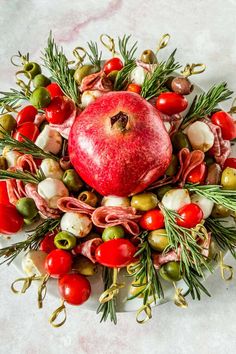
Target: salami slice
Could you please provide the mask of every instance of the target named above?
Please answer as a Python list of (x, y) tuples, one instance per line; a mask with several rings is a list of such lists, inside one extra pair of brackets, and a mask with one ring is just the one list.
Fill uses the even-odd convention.
[(72, 197), (62, 197), (64, 198), (60, 198), (57, 203), (58, 209), (64, 212), (72, 212), (84, 214), (91, 216), (93, 213), (95, 209), (91, 206), (80, 200)]
[(153, 260), (153, 263), (156, 270), (159, 270), (161, 266), (171, 261), (180, 261), (180, 254), (178, 254), (173, 250), (165, 254), (154, 253), (152, 256)]
[(7, 191), (10, 203), (14, 205), (17, 203), (18, 199), (22, 198), (26, 196), (25, 187), (24, 183), (22, 181), (13, 179), (7, 179), (6, 182)]
[(50, 123), (50, 127), (56, 130), (66, 139), (68, 139), (71, 128), (74, 122), (78, 112), (73, 101), (66, 97), (65, 100), (68, 100), (68, 104), (69, 102), (71, 106), (71, 113), (67, 119), (61, 124), (54, 124)]
[(76, 254), (80, 254), (86, 257), (92, 261), (94, 263), (96, 263), (95, 252), (97, 247), (103, 242), (101, 238), (93, 238), (93, 239), (86, 241), (78, 245), (73, 249), (73, 253)]
[(83, 79), (80, 87), (80, 91), (83, 92), (89, 90), (98, 90), (102, 92), (107, 92), (112, 91), (113, 86), (111, 81), (106, 75), (103, 71), (101, 71), (87, 76)]
[(24, 171), (25, 170), (30, 172), (34, 174), (35, 173), (37, 172), (37, 166), (32, 155), (28, 154), (27, 154), (20, 156), (17, 160), (17, 162), (16, 169)]

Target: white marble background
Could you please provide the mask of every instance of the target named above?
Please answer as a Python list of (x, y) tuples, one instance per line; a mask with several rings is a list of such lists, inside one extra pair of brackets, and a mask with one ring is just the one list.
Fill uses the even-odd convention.
[[(31, 52), (31, 58), (37, 59), (51, 28), (57, 40), (68, 50), (83, 44), (90, 39), (97, 40), (99, 33), (108, 33), (113, 36), (129, 33), (133, 34), (139, 41), (141, 49), (154, 46), (162, 34), (167, 32), (172, 35), (171, 44), (161, 56), (169, 54), (173, 48), (178, 47), (178, 58), (180, 62), (204, 62), (207, 66), (206, 74), (195, 78), (205, 89), (215, 82), (226, 80), (231, 88), (236, 91), (236, 39), (235, 32), (236, 0), (230, 0), (161, 0), (157, 1), (147, 0), (85, 0), (0, 0), (0, 89), (8, 89), (13, 83), (13, 79), (10, 75), (13, 71), (9, 63), (10, 56), (18, 50)], [(14, 296), (9, 289), (11, 282), (17, 277), (14, 268), (0, 267), (0, 353), (23, 354), (53, 354), (61, 353), (98, 354), (102, 353), (113, 354), (201, 354), (236, 353), (236, 280), (225, 284), (217, 273), (206, 282), (210, 292), (215, 295), (211, 299), (204, 297), (200, 303), (189, 300), (189, 308), (183, 311), (170, 303), (155, 309), (152, 321), (143, 326), (136, 324), (134, 314), (120, 314), (118, 318), (119, 322), (116, 327), (109, 323), (99, 324), (99, 319), (94, 313), (74, 308), (68, 309), (68, 321), (62, 329), (52, 329), (47, 322), (48, 315), (57, 305), (55, 299), (48, 297), (45, 308), (41, 311), (36, 310), (36, 302), (32, 291), (21, 297)], [(228, 255), (227, 263), (235, 265), (234, 260)]]

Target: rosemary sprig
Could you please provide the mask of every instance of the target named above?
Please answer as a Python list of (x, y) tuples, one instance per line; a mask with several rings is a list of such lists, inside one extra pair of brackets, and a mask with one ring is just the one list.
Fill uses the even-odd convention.
[(51, 31), (48, 40), (47, 46), (43, 55), (44, 65), (50, 72), (54, 81), (57, 82), (65, 94), (67, 96), (73, 100), (78, 105), (78, 89), (76, 83), (68, 65), (68, 61), (64, 53), (62, 47), (60, 50), (52, 37)]
[(37, 184), (45, 178), (40, 172), (36, 174), (33, 174), (29, 172), (24, 172), (20, 170), (13, 171), (9, 171), (3, 170), (0, 169), (0, 180), (15, 179), (23, 181), (25, 183), (30, 183)]
[(60, 159), (59, 158), (51, 153), (45, 151), (36, 145), (31, 140), (26, 137), (22, 135), (21, 135), (24, 139), (24, 140), (20, 142), (12, 137), (11, 136), (8, 132), (6, 132), (2, 126), (0, 126), (0, 130), (2, 138), (0, 140), (0, 148), (8, 147), (8, 148), (17, 150), (18, 151), (23, 154), (29, 154), (33, 156), (35, 158), (41, 159), (48, 158), (58, 161)]
[[(111, 322), (114, 322), (114, 324), (117, 324), (116, 307), (116, 302), (115, 295), (112, 299), (104, 303), (100, 304), (97, 310), (97, 314), (102, 313), (102, 316), (100, 322), (104, 321), (104, 322), (110, 317)], [(113, 269), (105, 267), (103, 267), (103, 275), (104, 289), (105, 291), (110, 288), (111, 285), (113, 281)]]
[(207, 289), (206, 289), (200, 281), (200, 280), (202, 277), (193, 268), (191, 268), (189, 274), (184, 274), (183, 278), (188, 287), (188, 289), (184, 296), (187, 296), (189, 293), (193, 299), (193, 301), (196, 297), (199, 301), (201, 298), (201, 292), (205, 293), (206, 295), (210, 297), (211, 296)]
[(148, 232), (143, 232), (140, 236), (141, 242), (139, 246), (139, 249), (135, 255), (135, 257), (139, 257), (139, 261), (137, 263), (130, 267), (131, 274), (127, 276), (132, 276), (137, 286), (141, 286), (142, 288), (138, 293), (128, 298), (129, 301), (143, 294), (143, 305), (147, 305), (150, 298), (156, 303), (157, 299), (164, 298), (164, 294), (161, 283), (158, 276), (157, 272), (154, 267), (151, 253), (151, 249), (148, 242), (147, 243), (147, 238)]
[(118, 37), (118, 42), (119, 50), (124, 62), (124, 66), (134, 61), (134, 57), (137, 50), (137, 41), (132, 45), (130, 49), (128, 49), (128, 43), (131, 37), (131, 35), (124, 35), (122, 38)]
[(19, 91), (15, 89), (11, 89), (11, 90), (7, 92), (3, 91), (0, 91), (0, 96), (1, 94), (0, 101), (0, 114), (6, 113), (10, 111), (13, 111), (20, 107), (19, 102), (20, 101), (29, 99), (29, 93), (28, 95), (22, 90)]
[(225, 226), (223, 225), (227, 222), (224, 220), (222, 220), (209, 217), (209, 218), (206, 219), (205, 224), (207, 228), (211, 233), (214, 238), (220, 247), (224, 250), (229, 250), (235, 259), (236, 259), (236, 227), (232, 226)]
[(205, 93), (203, 93), (198, 96), (196, 96), (191, 105), (188, 113), (183, 119), (181, 124), (181, 128), (184, 129), (188, 125), (212, 113), (220, 102), (230, 99), (234, 91), (228, 90), (227, 83), (223, 82), (218, 84), (214, 85)]
[(219, 185), (198, 185), (186, 184), (185, 187), (187, 189), (191, 192), (193, 192), (210, 200), (217, 204), (222, 205), (227, 208), (233, 211), (236, 211), (236, 191), (234, 190), (228, 190), (224, 189)]
[(125, 66), (118, 72), (114, 85), (114, 90), (118, 91), (120, 90), (124, 90), (127, 86), (129, 82), (129, 78), (132, 71), (136, 66), (135, 61), (131, 62)]
[(86, 51), (88, 56), (91, 63), (95, 68), (98, 72), (101, 68), (101, 65), (102, 51), (99, 52), (98, 50), (98, 46), (96, 42), (90, 41), (91, 42), (87, 42), (87, 44), (89, 48), (90, 52)]
[(180, 67), (179, 63), (175, 62), (175, 56), (176, 50), (174, 50), (167, 60), (168, 61), (163, 61), (158, 65), (155, 68), (152, 73), (147, 73), (142, 87), (141, 96), (148, 100), (157, 95), (160, 91), (163, 85), (166, 81), (168, 76)]
[(27, 239), (23, 241), (15, 243), (9, 246), (0, 249), (0, 258), (2, 257), (4, 259), (0, 264), (7, 262), (8, 266), (23, 250), (24, 252), (30, 249), (38, 249), (39, 245), (41, 241), (48, 232), (54, 230), (60, 223), (60, 219), (47, 219), (44, 221), (33, 230), (31, 230), (29, 235)]

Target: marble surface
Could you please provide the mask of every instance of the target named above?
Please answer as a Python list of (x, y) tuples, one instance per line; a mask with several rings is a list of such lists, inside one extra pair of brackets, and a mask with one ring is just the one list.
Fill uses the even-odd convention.
[[(89, 39), (97, 40), (99, 33), (108, 33), (113, 36), (131, 33), (139, 40), (140, 48), (154, 47), (162, 34), (168, 32), (172, 37), (171, 43), (165, 52), (160, 52), (160, 57), (168, 55), (173, 48), (178, 47), (177, 59), (182, 63), (191, 62), (203, 62), (208, 66), (205, 74), (194, 79), (205, 89), (215, 82), (226, 80), (231, 88), (236, 91), (235, 71), (236, 67), (236, 45), (235, 28), (236, 2), (232, 0), (189, 0), (177, 1), (105, 0), (68, 1), (52, 0), (0, 0), (0, 74), (1, 90), (6, 89), (13, 85), (13, 78), (9, 75), (14, 72), (9, 63), (10, 56), (18, 50), (30, 52), (32, 58), (38, 59), (50, 29), (54, 32), (56, 40), (62, 44), (68, 52), (76, 46), (82, 46)], [(189, 301), (189, 308), (185, 310), (180, 309), (169, 303), (153, 310), (153, 319), (145, 325), (136, 325), (134, 313), (118, 315), (118, 324), (115, 328), (110, 322), (99, 324), (99, 319), (94, 313), (76, 308), (68, 307), (68, 321), (62, 329), (52, 329), (48, 323), (48, 316), (59, 304), (52, 298), (48, 297), (44, 309), (40, 311), (36, 309), (35, 289), (30, 290), (27, 295), (18, 297), (10, 292), (9, 288), (11, 283), (17, 276), (13, 267), (8, 268), (4, 266), (0, 268), (1, 289), (0, 294), (0, 353), (23, 354), (48, 354), (61, 353), (98, 354), (102, 353), (113, 354), (155, 354), (219, 354), (236, 352), (236, 323), (235, 319), (236, 307), (236, 280), (226, 283), (221, 280), (218, 270), (207, 282), (208, 288), (213, 295), (211, 299), (204, 296), (201, 302)], [(235, 265), (234, 260), (228, 255), (226, 263)], [(230, 102), (224, 105), (229, 108)]]

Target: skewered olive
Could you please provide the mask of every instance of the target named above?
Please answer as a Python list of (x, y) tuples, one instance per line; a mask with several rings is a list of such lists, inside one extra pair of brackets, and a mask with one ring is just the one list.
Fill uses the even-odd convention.
[(193, 84), (187, 79), (189, 78), (183, 77), (176, 77), (172, 80), (171, 85), (171, 87), (173, 91), (179, 94), (184, 95), (189, 95), (193, 90)]
[(178, 167), (178, 159), (176, 155), (172, 155), (171, 161), (169, 167), (168, 165), (168, 169), (166, 171), (166, 175), (169, 176), (173, 176), (177, 173)]
[(208, 168), (208, 171), (207, 176), (205, 182), (207, 184), (214, 185), (218, 185), (220, 183), (221, 177), (221, 173), (222, 171), (220, 165), (216, 163), (212, 163)]
[[(146, 279), (144, 278), (141, 284), (140, 281), (140, 280), (133, 281), (130, 288), (130, 292), (129, 290), (131, 296), (137, 296), (138, 294), (138, 297), (143, 297), (143, 294), (139, 294), (145, 289), (146, 285)], [(142, 284), (144, 285), (141, 285)]]
[(66, 231), (61, 231), (55, 236), (54, 241), (55, 246), (59, 249), (68, 250), (73, 249), (76, 245), (76, 237), (70, 233)]
[(9, 133), (10, 133), (16, 128), (17, 124), (16, 120), (14, 118), (11, 114), (5, 114), (0, 117), (0, 138), (4, 137), (3, 136), (2, 132), (1, 134), (1, 129), (7, 131)]
[(209, 166), (213, 164), (214, 162), (215, 164), (215, 159), (213, 157), (205, 155), (205, 159), (204, 160), (207, 166)]
[(212, 211), (211, 215), (215, 218), (224, 218), (230, 216), (231, 211), (227, 208), (222, 205), (216, 204), (215, 204)]
[(4, 156), (0, 156), (0, 169), (2, 170), (6, 170), (8, 167), (7, 161), (5, 157)]
[(76, 258), (72, 266), (72, 270), (76, 271), (81, 274), (85, 276), (92, 276), (96, 274), (98, 270), (98, 269), (97, 265), (91, 262), (88, 258), (81, 255), (77, 257)]
[(30, 97), (30, 101), (32, 105), (39, 109), (46, 107), (50, 104), (51, 98), (49, 91), (46, 88), (42, 87), (37, 87), (32, 93)]
[(159, 229), (157, 230), (151, 231), (148, 235), (148, 242), (153, 250), (160, 252), (161, 252), (167, 247), (169, 243), (169, 239), (167, 235), (167, 233), (165, 229)]
[(172, 143), (174, 151), (178, 152), (183, 148), (189, 148), (187, 149), (191, 150), (191, 145), (187, 136), (187, 135), (182, 132), (178, 132), (174, 134), (172, 138)]
[(133, 196), (131, 200), (131, 206), (138, 210), (143, 211), (147, 211), (153, 209), (157, 206), (158, 202), (157, 196), (153, 193), (149, 192), (145, 193), (139, 194)]
[(49, 85), (51, 83), (50, 79), (46, 77), (46, 76), (42, 74), (39, 74), (35, 76), (33, 80), (33, 84), (35, 88), (41, 87), (45, 87)]
[(119, 225), (115, 226), (113, 226), (107, 227), (105, 228), (102, 234), (102, 238), (104, 242), (108, 241), (113, 239), (124, 238), (124, 234), (125, 235), (123, 227)]
[(156, 189), (155, 191), (159, 200), (161, 200), (166, 193), (167, 192), (171, 189), (172, 189), (172, 187), (168, 185), (163, 185), (165, 186), (162, 186)]
[(32, 79), (37, 75), (41, 73), (41, 68), (38, 63), (33, 62), (29, 62), (25, 64), (23, 68), (27, 73), (30, 77)]
[(226, 167), (222, 173), (221, 178), (221, 184), (223, 187), (223, 189), (236, 190), (236, 169), (229, 167)]
[(161, 277), (165, 280), (172, 282), (175, 281), (179, 281), (182, 277), (180, 270), (180, 263), (178, 262), (172, 261), (165, 264), (161, 267), (159, 272)]
[(107, 76), (113, 83), (115, 82), (117, 75), (119, 71), (118, 70), (114, 70), (110, 72)]
[(171, 86), (172, 82), (173, 81), (175, 77), (173, 76), (169, 76), (166, 81), (165, 84), (166, 88), (171, 91), (172, 90)]
[(83, 182), (79, 176), (74, 169), (69, 169), (65, 171), (62, 180), (63, 182), (69, 190), (69, 191), (74, 192), (78, 192), (83, 186)]
[(145, 50), (144, 50), (141, 56), (141, 61), (148, 64), (152, 64), (157, 63), (157, 58), (153, 51), (149, 49)]
[(36, 215), (36, 216), (30, 219), (28, 218), (24, 218), (24, 221), (25, 225), (29, 225), (33, 224), (39, 220), (39, 214)]
[(35, 217), (37, 215), (38, 211), (35, 203), (33, 199), (31, 198), (25, 197), (19, 199), (16, 204), (16, 207), (19, 213), (26, 219), (31, 219)]
[(81, 67), (77, 68), (74, 74), (74, 78), (77, 84), (81, 84), (82, 81), (84, 77), (85, 77), (94, 72), (94, 68), (93, 65), (86, 64)]
[(79, 194), (78, 199), (93, 207), (95, 207), (98, 201), (98, 197), (97, 196), (94, 192), (88, 191), (84, 191)]

